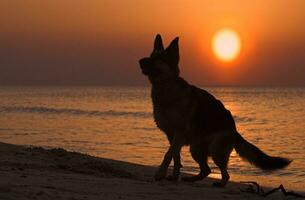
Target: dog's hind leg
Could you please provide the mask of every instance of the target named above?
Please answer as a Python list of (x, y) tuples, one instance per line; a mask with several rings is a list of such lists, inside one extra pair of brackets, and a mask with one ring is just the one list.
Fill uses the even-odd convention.
[(209, 167), (207, 163), (208, 155), (207, 151), (202, 148), (201, 146), (197, 145), (198, 146), (190, 145), (190, 151), (193, 158), (199, 165), (200, 167), (200, 173), (194, 176), (184, 177), (182, 179), (183, 181), (192, 182), (198, 181), (201, 180), (206, 177), (211, 173), (211, 169)]
[[(222, 178), (220, 182), (217, 182), (213, 183), (214, 186), (219, 187), (224, 187), (230, 178), (230, 177), (227, 171), (227, 167), (230, 155), (233, 149), (232, 143), (230, 142), (230, 138), (225, 135), (226, 136), (220, 135), (219, 136), (219, 137), (215, 139), (213, 143), (211, 144), (210, 149), (211, 155), (214, 162), (219, 168), (220, 169)], [(225, 133), (224, 133), (222, 134), (227, 134)]]
[(215, 182), (214, 181), (213, 186), (220, 187), (224, 187), (230, 178), (229, 173), (228, 175), (227, 169), (228, 157), (227, 157), (224, 155), (223, 155), (220, 157), (219, 157), (220, 155), (216, 156), (212, 156), (212, 158), (215, 163), (219, 168), (221, 172), (222, 180), (221, 178), (220, 182)]

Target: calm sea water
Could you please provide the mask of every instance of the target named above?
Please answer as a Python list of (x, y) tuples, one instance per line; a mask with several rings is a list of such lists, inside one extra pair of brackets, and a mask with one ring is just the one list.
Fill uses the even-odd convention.
[[(162, 159), (168, 145), (165, 135), (156, 128), (152, 116), (152, 109), (150, 97), (150, 89), (146, 87), (0, 87), (0, 141), (16, 144), (37, 145), (47, 147), (62, 147), (70, 150), (84, 152), (92, 155), (150, 165), (158, 165)], [(277, 186), (282, 183), (293, 189), (304, 189), (305, 175), (305, 88), (234, 88), (211, 87), (205, 89), (221, 100), (233, 114), (239, 131), (245, 138), (269, 154), (292, 158), (293, 162), (288, 168), (271, 173), (264, 172), (243, 161), (233, 152), (230, 159), (229, 170), (232, 179), (237, 181), (244, 180), (252, 180)], [(191, 158), (186, 146), (182, 153), (182, 160), (184, 167), (184, 171), (197, 172), (198, 168), (195, 162)], [(212, 176), (219, 177), (219, 170), (210, 162), (213, 172)]]

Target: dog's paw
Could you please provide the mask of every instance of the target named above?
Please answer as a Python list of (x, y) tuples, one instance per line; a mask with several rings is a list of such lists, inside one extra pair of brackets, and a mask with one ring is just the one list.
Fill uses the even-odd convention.
[(166, 176), (166, 170), (159, 169), (155, 175), (154, 177), (155, 181), (159, 181), (165, 178)]

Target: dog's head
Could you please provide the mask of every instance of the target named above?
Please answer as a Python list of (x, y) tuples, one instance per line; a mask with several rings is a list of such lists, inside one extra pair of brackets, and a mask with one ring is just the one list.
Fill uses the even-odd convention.
[(179, 71), (178, 62), (179, 64), (179, 51), (178, 42), (179, 38), (177, 37), (174, 39), (166, 49), (164, 49), (161, 36), (158, 34), (155, 39), (154, 44), (154, 48), (150, 56), (151, 57), (145, 57), (139, 60), (140, 66), (143, 74), (148, 76), (148, 78), (152, 81), (164, 81), (174, 79), (178, 77), (180, 72)]

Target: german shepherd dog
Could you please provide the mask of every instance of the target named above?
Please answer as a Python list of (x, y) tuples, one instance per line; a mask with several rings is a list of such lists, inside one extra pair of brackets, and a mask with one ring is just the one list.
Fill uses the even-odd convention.
[(170, 146), (155, 176), (155, 180), (160, 180), (166, 177), (168, 167), (172, 160), (174, 161), (173, 174), (166, 179), (176, 181), (179, 177), (181, 165), (180, 156), (181, 147), (189, 144), (192, 157), (200, 166), (200, 174), (189, 177), (182, 177), (182, 180), (191, 182), (201, 180), (209, 175), (212, 172), (207, 163), (209, 155), (219, 168), (222, 176), (221, 181), (213, 184), (215, 186), (224, 187), (228, 181), (230, 177), (227, 171), (227, 166), (230, 154), (234, 148), (240, 156), (256, 166), (264, 170), (274, 170), (283, 168), (288, 165), (291, 161), (287, 159), (279, 157), (273, 157), (266, 154), (258, 148), (244, 139), (238, 132), (232, 114), (224, 107), (223, 103), (206, 91), (195, 86), (191, 85), (179, 76), (179, 56), (178, 37), (174, 39), (166, 49), (164, 49), (161, 37), (158, 33), (155, 39), (154, 44), (154, 48), (150, 56), (139, 60), (141, 70), (143, 74), (147, 76), (152, 85), (151, 95), (153, 106), (153, 113), (156, 124), (167, 136)]

